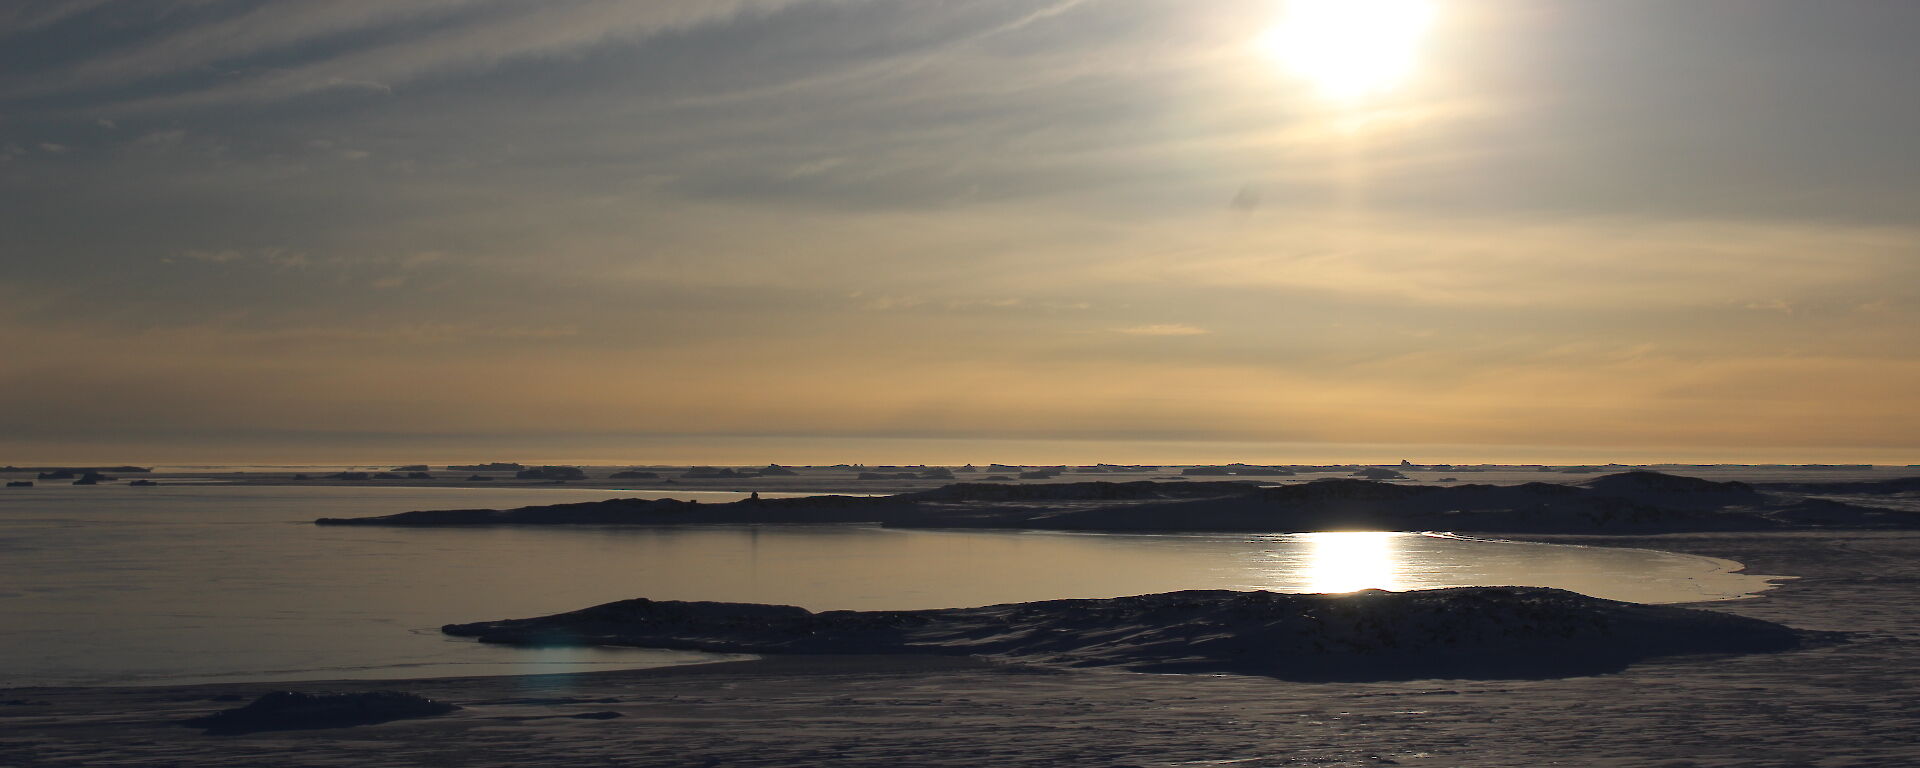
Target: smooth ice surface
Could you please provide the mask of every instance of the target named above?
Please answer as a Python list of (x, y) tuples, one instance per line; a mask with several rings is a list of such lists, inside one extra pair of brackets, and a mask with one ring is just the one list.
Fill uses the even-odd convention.
[[(1651, 551), (1473, 540), (1437, 535), (1372, 533), (1123, 535), (1042, 532), (893, 530), (862, 526), (677, 528), (372, 528), (312, 526), (315, 517), (387, 514), (416, 509), (513, 506), (608, 498), (608, 490), (164, 486), (155, 488), (43, 486), (0, 495), (0, 676), (11, 685), (413, 677), (570, 671), (681, 663), (718, 657), (662, 651), (494, 648), (440, 636), (440, 624), (550, 613), (631, 597), (795, 604), (814, 609), (940, 608), (1071, 597), (1109, 597), (1187, 589), (1331, 591), (1482, 585), (1550, 586), (1637, 603), (1736, 598), (1767, 586), (1761, 577), (1729, 572), (1729, 561)], [(702, 500), (728, 501), (740, 494), (703, 493)]]

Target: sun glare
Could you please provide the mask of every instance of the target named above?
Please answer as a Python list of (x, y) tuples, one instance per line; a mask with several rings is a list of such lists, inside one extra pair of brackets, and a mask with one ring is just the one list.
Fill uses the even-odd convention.
[(1288, 0), (1281, 20), (1262, 37), (1262, 47), (1293, 74), (1309, 82), (1327, 98), (1344, 102), (1356, 101), (1388, 91), (1404, 83), (1417, 69), (1419, 49), (1437, 13), (1432, 0)]
[(1395, 548), (1399, 534), (1388, 532), (1322, 532), (1299, 535), (1310, 543), (1311, 551), (1307, 571), (1310, 591), (1335, 593), (1367, 589), (1398, 589), (1398, 565)]

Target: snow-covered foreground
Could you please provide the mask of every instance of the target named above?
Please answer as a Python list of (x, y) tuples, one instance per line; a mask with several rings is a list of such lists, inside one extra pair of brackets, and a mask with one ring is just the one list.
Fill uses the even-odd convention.
[[(213, 696), (253, 697), (272, 687), (260, 684), (167, 688), (0, 691), (0, 765), (421, 765), (900, 766), (1054, 765), (1805, 766), (1920, 765), (1920, 613), (1911, 610), (1920, 580), (1920, 533), (1700, 534), (1554, 541), (1670, 549), (1738, 560), (1757, 572), (1799, 576), (1760, 598), (1702, 606), (1809, 629), (1856, 632), (1852, 642), (1778, 654), (1682, 658), (1640, 663), (1622, 673), (1535, 681), (1428, 681), (1315, 684), (1236, 675), (1189, 676), (997, 666), (963, 659), (816, 657), (551, 678), (478, 678), (298, 686), (303, 690), (405, 690), (461, 704), (466, 709), (447, 716), (347, 729), (210, 737), (171, 722), (235, 705)], [(591, 712), (619, 713), (612, 719), (569, 718)]]

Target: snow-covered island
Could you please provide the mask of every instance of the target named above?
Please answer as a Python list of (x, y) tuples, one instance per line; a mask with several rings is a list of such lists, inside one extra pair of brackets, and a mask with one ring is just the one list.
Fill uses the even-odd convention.
[(1617, 672), (1638, 661), (1666, 656), (1776, 652), (1797, 649), (1822, 637), (1770, 622), (1710, 611), (1610, 601), (1556, 589), (1533, 587), (1461, 587), (1403, 592), (1372, 590), (1340, 594), (1290, 594), (1256, 591), (1195, 590), (1105, 599), (1066, 599), (954, 609), (812, 612), (796, 606), (631, 599), (544, 617), (446, 625), (441, 631), (486, 642), (533, 646), (634, 646), (736, 653), (966, 655), (1070, 667), (1111, 667), (1154, 672), (1243, 673), (1306, 681), (1410, 680), (1432, 678), (1549, 678)]

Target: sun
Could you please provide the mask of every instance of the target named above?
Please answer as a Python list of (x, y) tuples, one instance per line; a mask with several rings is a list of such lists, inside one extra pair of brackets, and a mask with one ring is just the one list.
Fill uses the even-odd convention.
[(1311, 551), (1307, 572), (1309, 591), (1333, 593), (1354, 591), (1368, 588), (1394, 590), (1399, 588), (1399, 557), (1396, 552), (1397, 545), (1403, 534), (1388, 532), (1320, 532), (1296, 534), (1310, 543)]
[(1327, 98), (1343, 102), (1359, 101), (1388, 91), (1406, 82), (1417, 70), (1419, 49), (1437, 13), (1433, 0), (1288, 0), (1281, 20), (1261, 37), (1262, 48), (1293, 74), (1309, 82)]

